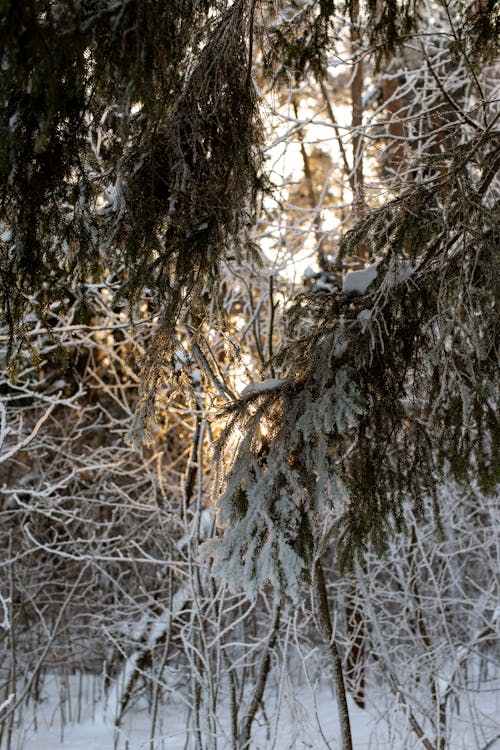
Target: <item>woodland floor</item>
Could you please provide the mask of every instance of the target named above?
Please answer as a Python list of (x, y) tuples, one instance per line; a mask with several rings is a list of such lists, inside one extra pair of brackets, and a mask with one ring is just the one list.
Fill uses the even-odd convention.
[[(57, 679), (46, 682), (41, 701), (34, 712), (33, 708), (23, 711), (22, 726), (16, 727), (12, 740), (12, 750), (189, 750), (194, 747), (194, 738), (186, 733), (186, 710), (182, 703), (174, 700), (160, 709), (154, 738), (151, 742), (151, 715), (138, 707), (128, 712), (119, 731), (105, 717), (105, 709), (100, 698), (88, 700), (95, 687), (80, 681), (77, 689), (75, 676), (71, 699), (61, 702), (60, 683)], [(262, 714), (252, 736), (251, 750), (335, 750), (340, 746), (335, 700), (326, 681), (316, 686), (313, 699), (310, 688), (294, 691), (283, 689), (281, 705), (267, 705), (267, 723)], [(391, 697), (377, 692), (371, 688), (367, 710), (360, 710), (349, 698), (354, 750), (411, 750), (424, 747), (409, 727), (403, 712), (397, 710)], [(488, 689), (463, 695), (454, 719), (448, 747), (454, 750), (499, 750), (500, 736), (491, 742), (499, 730), (500, 704), (500, 684), (491, 683)], [(226, 715), (219, 720), (216, 743), (205, 746), (222, 750), (232, 748), (228, 731), (230, 718)], [(482, 719), (481, 726), (470, 724), (468, 702), (472, 700)]]

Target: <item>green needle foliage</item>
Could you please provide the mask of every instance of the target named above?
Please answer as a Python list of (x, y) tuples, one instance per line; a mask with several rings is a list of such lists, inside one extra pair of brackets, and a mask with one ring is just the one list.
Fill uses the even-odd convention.
[[(345, 237), (345, 251), (364, 242), (385, 259), (379, 264), (377, 280), (366, 294), (353, 298), (339, 291), (328, 296), (304, 295), (297, 301), (290, 317), (298, 332), (276, 363), (285, 377), (281, 383), (257, 391), (228, 408), (228, 425), (219, 445), (222, 452), (237, 426), (244, 436), (221, 486), (221, 510), (228, 527), (222, 540), (208, 545), (220, 572), (234, 587), (241, 579), (253, 595), (266, 580), (296, 596), (301, 581), (306, 582), (315, 559), (334, 538), (341, 567), (350, 567), (369, 542), (382, 553), (391, 534), (405, 529), (405, 508), (410, 503), (417, 518), (422, 516), (425, 498), (433, 497), (436, 525), (441, 525), (436, 490), (448, 478), (476, 483), (484, 493), (494, 492), (498, 481), (499, 430), (497, 417), (498, 393), (499, 213), (482, 200), (499, 165), (488, 164), (476, 186), (467, 179), (462, 150), (446, 180), (448, 196), (442, 205), (438, 174), (432, 183), (366, 217)], [(306, 312), (315, 321), (304, 330), (302, 321)], [(477, 140), (466, 151), (477, 154)]]
[(1, 88), (2, 125), (0, 162), (2, 219), (9, 231), (2, 249), (1, 302), (11, 334), (20, 334), (30, 312), (43, 319), (53, 306), (63, 305), (67, 295), (84, 295), (84, 284), (106, 269), (120, 279), (120, 294), (133, 305), (147, 289), (163, 316), (165, 330), (171, 330), (185, 301), (210, 274), (216, 276), (219, 258), (239, 240), (257, 178), (259, 136), (254, 89), (249, 78), (248, 3), (215, 3), (190, 1), (83, 2), (3, 2), (0, 24), (3, 54)]

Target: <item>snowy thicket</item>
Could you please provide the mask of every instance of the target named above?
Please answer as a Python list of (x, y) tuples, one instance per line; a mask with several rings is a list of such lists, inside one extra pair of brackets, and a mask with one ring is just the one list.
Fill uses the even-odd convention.
[[(38, 3), (5, 7), (2, 100), (7, 119), (0, 144), (2, 182), (0, 378), (0, 749), (22, 750), (50, 732), (70, 744), (91, 732), (74, 728), (92, 720), (109, 747), (194, 750), (365, 747), (396, 750), (491, 750), (499, 740), (499, 510), (495, 493), (497, 324), (495, 306), (498, 233), (497, 72), (489, 54), (477, 48), (493, 35), (478, 6), (420, 1), (417, 17), (388, 3), (349, 4), (346, 13), (329, 2), (109, 2), (103, 10), (81, 0), (72, 4)], [(26, 65), (17, 53), (34, 32)], [(19, 42), (9, 30), (17, 22), (25, 25)]]

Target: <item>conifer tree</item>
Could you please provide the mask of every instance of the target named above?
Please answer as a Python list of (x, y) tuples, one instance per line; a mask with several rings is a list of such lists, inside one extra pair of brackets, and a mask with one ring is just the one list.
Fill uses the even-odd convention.
[[(116, 283), (115, 306), (126, 302), (131, 311), (145, 296), (150, 313), (159, 317), (158, 332), (142, 364), (142, 405), (131, 437), (141, 439), (153, 411), (156, 386), (174, 352), (175, 325), (186, 315), (205, 316), (200, 294), (216, 293), (221, 261), (245, 251), (257, 193), (267, 188), (261, 155), (262, 129), (252, 65), (262, 51), (265, 81), (323, 79), (341, 24), (332, 1), (279, 3), (279, 16), (272, 18), (274, 4), (252, 0), (125, 0), (121, 2), (4, 0), (0, 17), (2, 60), (0, 108), (1, 305), (10, 336), (9, 363), (14, 373), (18, 348), (30, 344), (30, 332), (38, 323), (48, 329), (76, 299), (83, 324), (93, 316), (86, 288), (105, 274)], [(344, 289), (327, 296), (306, 294), (297, 298), (289, 317), (292, 335), (272, 366), (280, 377), (232, 402), (219, 450), (238, 424), (244, 437), (220, 489), (224, 537), (213, 549), (220, 571), (235, 583), (243, 580), (253, 592), (270, 580), (277, 589), (297, 595), (298, 587), (312, 575), (314, 562), (333, 535), (344, 563), (369, 541), (382, 548), (391, 529), (405, 527), (404, 504), (410, 498), (417, 511), (447, 473), (463, 480), (475, 476), (486, 491), (493, 487), (497, 426), (495, 418), (498, 272), (495, 255), (499, 233), (495, 180), (499, 162), (497, 114), (480, 80), (481, 64), (492, 61), (499, 19), (493, 3), (442, 4), (450, 20), (444, 41), (449, 61), (466, 66), (470, 94), (466, 100), (443, 88), (443, 71), (436, 71), (424, 46), (420, 54), (448, 115), (432, 125), (440, 135), (430, 148), (409, 144), (412, 181), (382, 206), (358, 212), (336, 255), (338, 273), (347, 254), (369, 255), (371, 285), (344, 280)], [(382, 68), (410, 36), (418, 44), (423, 4), (374, 1), (362, 5), (352, 0), (345, 19), (357, 33), (350, 39), (357, 50)]]

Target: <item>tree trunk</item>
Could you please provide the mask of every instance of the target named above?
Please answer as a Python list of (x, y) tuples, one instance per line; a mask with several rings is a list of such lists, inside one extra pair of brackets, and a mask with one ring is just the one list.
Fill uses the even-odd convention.
[(319, 630), (328, 643), (332, 660), (333, 671), (341, 736), (341, 750), (353, 750), (350, 720), (346, 692), (341, 658), (335, 640), (331, 620), (323, 569), (319, 558), (314, 564), (314, 602)]
[(359, 707), (364, 709), (366, 705), (365, 696), (365, 651), (366, 629), (363, 607), (359, 592), (354, 582), (350, 582), (346, 595), (345, 605), (346, 623), (346, 629), (348, 637), (349, 645), (346, 655), (346, 680), (349, 691)]
[(361, 37), (359, 27), (359, 0), (353, 0), (351, 7), (351, 50), (354, 66), (354, 72), (351, 83), (352, 119), (352, 156), (354, 189), (353, 202), (353, 209), (356, 216), (361, 213), (365, 203), (363, 167), (363, 139), (362, 135), (363, 95), (363, 61), (361, 55)]

